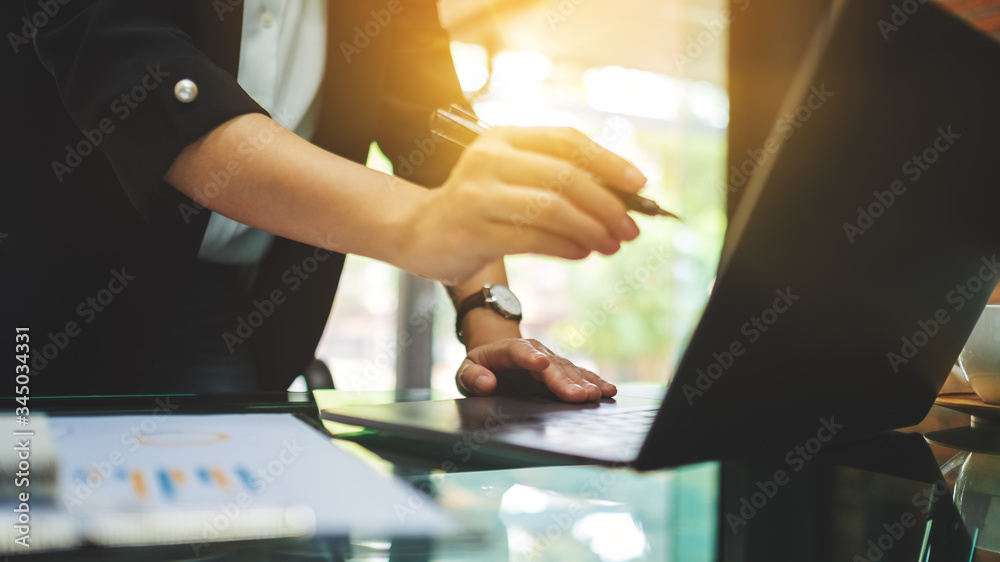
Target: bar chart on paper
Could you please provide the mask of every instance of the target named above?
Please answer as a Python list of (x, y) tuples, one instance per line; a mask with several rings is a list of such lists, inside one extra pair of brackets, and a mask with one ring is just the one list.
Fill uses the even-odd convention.
[(339, 533), (372, 530), (398, 535), (424, 534), (453, 528), (450, 519), (435, 506), (429, 506), (420, 516), (402, 522), (395, 509), (410, 499), (413, 492), (397, 481), (382, 476), (332, 443), (331, 439), (290, 414), (153, 415), (59, 416), (51, 419), (52, 436), (58, 459), (57, 503), (71, 514), (91, 519), (114, 516), (113, 524), (118, 525), (122, 514), (131, 514), (134, 521), (152, 513), (192, 514), (201, 509), (212, 522), (228, 513), (241, 513), (238, 520), (251, 520), (250, 511), (306, 506), (313, 512), (317, 532)]
[[(72, 418), (57, 418), (53, 433), (65, 461), (60, 464), (61, 496), (66, 507), (109, 508), (149, 508), (179, 506), (211, 505), (232, 500), (240, 494), (256, 498), (301, 455), (303, 447), (296, 438), (288, 439), (297, 430), (313, 431), (294, 419), (267, 419), (267, 428), (262, 426), (259, 416), (238, 416), (127, 416)], [(281, 433), (280, 426), (289, 422), (294, 424)]]
[(186, 495), (203, 498), (209, 495), (224, 497), (241, 491), (252, 494), (260, 490), (263, 482), (244, 465), (237, 464), (230, 466), (195, 465), (191, 466), (164, 466), (151, 468), (122, 466), (112, 468), (108, 475), (106, 467), (78, 467), (72, 471), (72, 482), (76, 487), (81, 486), (92, 488), (103, 486), (127, 488), (134, 500), (138, 502), (183, 502)]

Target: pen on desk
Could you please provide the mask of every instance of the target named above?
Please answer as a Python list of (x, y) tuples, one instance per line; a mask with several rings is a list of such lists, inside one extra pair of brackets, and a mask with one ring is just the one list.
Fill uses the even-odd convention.
[[(474, 115), (457, 105), (453, 105), (446, 109), (439, 109), (432, 114), (430, 120), (430, 128), (432, 133), (444, 139), (464, 147), (468, 146), (490, 127)], [(621, 199), (628, 209), (650, 216), (663, 216), (680, 220), (679, 216), (663, 209), (654, 201), (637, 194), (621, 191), (605, 185), (599, 179), (595, 180)]]

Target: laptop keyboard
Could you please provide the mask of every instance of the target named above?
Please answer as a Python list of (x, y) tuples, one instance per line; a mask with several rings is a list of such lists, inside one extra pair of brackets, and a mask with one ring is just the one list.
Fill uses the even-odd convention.
[(630, 460), (637, 456), (658, 412), (658, 408), (651, 409), (624, 409), (600, 414), (583, 411), (556, 412), (543, 415), (512, 419), (506, 431), (507, 435), (513, 437), (544, 437), (545, 442), (562, 445), (585, 452), (592, 452), (596, 449), (618, 450), (623, 460)]
[(601, 414), (592, 414), (573, 411), (547, 414), (541, 417), (527, 418), (517, 423), (523, 427), (548, 428), (558, 429), (570, 432), (585, 433), (611, 434), (616, 435), (638, 433), (644, 437), (649, 430), (657, 414), (657, 409), (649, 410), (630, 410)]

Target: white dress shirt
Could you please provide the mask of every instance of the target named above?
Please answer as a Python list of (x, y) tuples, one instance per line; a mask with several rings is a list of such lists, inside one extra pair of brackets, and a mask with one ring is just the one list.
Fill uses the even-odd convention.
[[(319, 102), (318, 93), (325, 63), (327, 5), (325, 0), (245, 0), (244, 6), (239, 64), (237, 80), (241, 87), (281, 125), (308, 140), (315, 129)], [(234, 221), (212, 212), (199, 252), (199, 260), (227, 264), (251, 264), (259, 261), (269, 246), (273, 235)]]

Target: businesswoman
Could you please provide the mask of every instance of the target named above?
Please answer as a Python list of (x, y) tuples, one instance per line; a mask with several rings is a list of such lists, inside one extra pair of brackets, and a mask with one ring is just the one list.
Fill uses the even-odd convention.
[[(63, 393), (222, 391), (282, 388), (310, 362), (328, 314), (347, 252), (368, 256), (446, 284), (459, 309), (459, 331), (469, 354), (457, 373), (457, 384), (465, 394), (491, 394), (515, 379), (534, 382), (570, 402), (614, 395), (615, 387), (520, 335), (518, 302), (505, 288), (504, 255), (531, 252), (578, 260), (595, 251), (610, 255), (639, 234), (621, 202), (596, 184), (594, 176), (621, 190), (637, 192), (646, 181), (633, 166), (570, 129), (494, 128), (462, 153), (435, 140), (426, 125), (431, 111), (461, 99), (446, 35), (438, 23), (434, 0), (148, 1), (108, 0), (40, 3), (27, 0), (19, 13), (5, 7), (9, 29), (21, 23), (24, 43), (12, 38), (13, 72), (22, 98), (3, 107), (16, 125), (4, 133), (12, 148), (2, 170), (11, 180), (3, 188), (0, 286), (5, 324), (31, 327), (33, 383), (41, 390)], [(406, 173), (390, 177), (362, 165), (373, 141)], [(524, 221), (529, 207), (542, 213)]]

